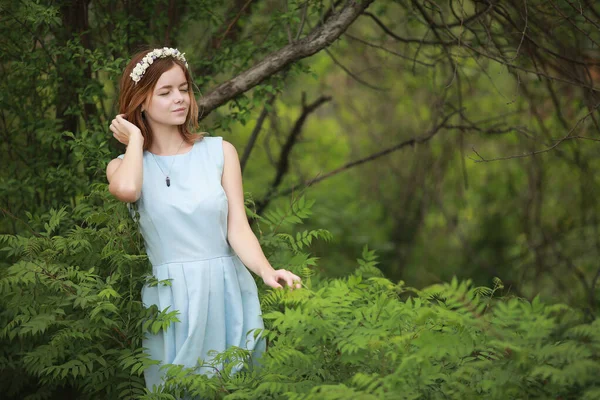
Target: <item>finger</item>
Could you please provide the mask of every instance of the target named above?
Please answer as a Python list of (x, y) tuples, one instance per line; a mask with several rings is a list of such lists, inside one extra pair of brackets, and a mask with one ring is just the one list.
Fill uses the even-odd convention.
[(293, 278), (292, 278), (295, 284), (295, 288), (298, 289), (300, 289), (302, 286), (302, 282), (301, 278), (293, 274), (292, 273)]
[(122, 135), (120, 132), (116, 131), (113, 134), (113, 135), (120, 143), (127, 144), (126, 136)]
[(290, 273), (288, 273), (284, 278), (288, 286), (292, 288), (293, 286), (293, 281)]
[(267, 284), (270, 287), (277, 289), (281, 289), (282, 287), (277, 281), (276, 277), (272, 276), (274, 277), (269, 277), (263, 281)]
[(121, 133), (117, 130), (116, 129), (112, 129), (113, 136), (118, 139), (122, 138), (122, 137)]
[(284, 280), (289, 287), (293, 288), (293, 281), (292, 276), (295, 276), (292, 273), (284, 269), (280, 269), (276, 271), (277, 280)]
[(276, 289), (282, 289), (283, 287), (276, 281), (269, 283), (269, 286)]

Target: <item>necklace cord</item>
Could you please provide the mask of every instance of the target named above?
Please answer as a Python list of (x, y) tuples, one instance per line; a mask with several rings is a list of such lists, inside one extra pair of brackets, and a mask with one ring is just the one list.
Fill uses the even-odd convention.
[[(155, 162), (165, 177), (165, 180), (168, 187), (170, 186), (170, 178), (169, 176), (176, 158), (173, 158), (172, 162), (167, 174), (165, 174), (162, 168), (156, 159), (156, 158), (154, 154), (150, 152)], [(180, 144), (178, 148), (176, 153), (172, 156), (177, 156), (182, 145), (185, 140), (185, 137)]]

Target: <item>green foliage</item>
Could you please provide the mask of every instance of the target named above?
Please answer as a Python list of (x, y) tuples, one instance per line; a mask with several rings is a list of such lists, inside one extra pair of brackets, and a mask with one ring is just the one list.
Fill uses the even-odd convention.
[(577, 398), (594, 395), (598, 385), (600, 338), (597, 332), (598, 322), (585, 324), (581, 315), (565, 306), (546, 306), (535, 299), (532, 303), (516, 298), (492, 299), (493, 289), (472, 288), (469, 282), (457, 282), (433, 286), (421, 291), (377, 277), (365, 279), (358, 273), (345, 279), (326, 282), (309, 292), (296, 292), (288, 294), (276, 310), (264, 310), (272, 345), (264, 360), (264, 369), (258, 379), (260, 384), (244, 398), (336, 399), (349, 398), (498, 398)]
[[(420, 290), (385, 279), (378, 268), (377, 254), (365, 246), (354, 273), (345, 278), (324, 280), (316, 270), (316, 260), (305, 251), (312, 238), (330, 240), (329, 232), (322, 230), (294, 236), (280, 230), (294, 227), (310, 215), (313, 202), (301, 199), (260, 219), (262, 243), (282, 265), (304, 276), (304, 290), (270, 290), (261, 295), (268, 351), (257, 361), (244, 349), (232, 348), (193, 369), (168, 364), (165, 384), (149, 392), (144, 386), (142, 371), (156, 363), (140, 347), (143, 333), (168, 328), (177, 318), (177, 310), (144, 309), (139, 296), (142, 283), (167, 284), (147, 276), (148, 265), (135, 224), (125, 206), (110, 198), (105, 185), (96, 185), (91, 195), (78, 207), (55, 210), (28, 224), (42, 229), (35, 235), (0, 235), (5, 250), (18, 259), (0, 280), (2, 304), (0, 339), (4, 343), (0, 366), (4, 375), (13, 377), (8, 397), (43, 398), (70, 386), (80, 398), (133, 399), (175, 399), (185, 396), (220, 399), (293, 399), (480, 398), (594, 398), (600, 386), (600, 322), (586, 323), (582, 314), (564, 305), (545, 305), (537, 298), (530, 302), (515, 297), (497, 298), (503, 283), (497, 279), (493, 288), (475, 287), (468, 281), (433, 285)], [(246, 367), (239, 373), (231, 372), (239, 365)]]
[[(423, 398), (439, 399), (494, 398), (596, 398), (600, 384), (599, 375), (600, 338), (598, 321), (587, 325), (581, 315), (565, 305), (548, 306), (535, 299), (531, 302), (516, 298), (493, 298), (496, 288), (473, 287), (469, 282), (454, 281), (419, 290), (378, 277), (366, 279), (358, 273), (344, 279), (324, 281), (310, 290), (270, 293), (263, 305), (270, 350), (261, 359), (261, 367), (231, 376), (226, 369), (212, 376), (194, 375), (192, 370), (176, 368), (164, 389), (175, 394), (188, 393), (206, 398), (242, 399), (335, 399), (358, 398), (372, 399)], [(223, 359), (236, 356), (241, 350), (233, 349), (222, 355)], [(162, 394), (148, 394), (144, 399), (160, 399)]]
[(61, 387), (70, 387), (93, 398), (101, 393), (101, 398), (135, 398), (137, 393), (144, 385), (140, 368), (156, 362), (147, 358), (139, 349), (144, 328), (152, 321), (171, 321), (177, 319), (168, 312), (144, 308), (138, 296), (148, 269), (146, 256), (141, 254), (141, 241), (136, 227), (124, 206), (115, 202), (106, 191), (106, 185), (95, 185), (90, 196), (74, 208), (64, 207), (28, 221), (33, 235), (1, 235), (0, 240), (6, 252), (17, 261), (5, 270), (0, 280), (0, 294), (2, 298), (0, 340), (3, 345), (0, 367), (3, 371), (2, 385), (8, 397), (32, 398), (43, 393), (58, 392)]

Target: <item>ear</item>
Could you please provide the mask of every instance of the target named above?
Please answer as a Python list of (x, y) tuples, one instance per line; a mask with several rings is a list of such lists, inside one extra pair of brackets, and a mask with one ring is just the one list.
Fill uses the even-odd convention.
[(141, 105), (141, 111), (144, 112), (146, 108), (147, 109), (150, 104), (151, 100), (151, 94), (148, 94), (148, 95), (144, 101)]

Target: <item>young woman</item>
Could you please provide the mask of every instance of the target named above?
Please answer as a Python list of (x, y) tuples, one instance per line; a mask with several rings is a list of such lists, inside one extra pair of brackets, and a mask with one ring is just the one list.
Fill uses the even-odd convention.
[[(110, 192), (120, 201), (137, 204), (139, 224), (154, 275), (158, 280), (171, 279), (171, 285), (143, 286), (142, 297), (145, 306), (157, 305), (159, 309), (179, 310), (178, 321), (165, 330), (145, 337), (143, 346), (148, 349), (152, 359), (160, 360), (162, 364), (177, 364), (195, 368), (198, 359), (209, 360), (208, 351), (215, 350), (221, 352), (231, 346), (246, 348), (258, 355), (264, 350), (264, 340), (255, 340), (250, 330), (263, 327), (256, 285), (246, 266), (271, 287), (280, 288), (286, 284), (293, 288), (300, 288), (300, 278), (285, 269), (274, 270), (270, 265), (248, 223), (244, 207), (241, 171), (236, 149), (220, 137), (205, 137), (191, 132), (197, 129), (198, 107), (193, 94), (191, 77), (184, 55), (176, 49), (164, 48), (137, 53), (125, 69), (120, 84), (119, 113), (109, 126), (114, 137), (127, 146), (125, 153), (110, 161), (106, 171)], [(164, 372), (158, 365), (145, 370), (146, 385), (149, 389), (162, 383)]]

